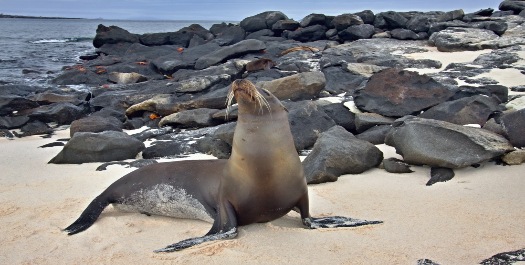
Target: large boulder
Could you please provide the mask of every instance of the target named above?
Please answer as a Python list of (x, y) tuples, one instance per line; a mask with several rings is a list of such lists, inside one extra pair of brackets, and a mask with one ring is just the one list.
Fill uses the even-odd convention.
[(521, 11), (525, 10), (525, 1), (515, 0), (506, 0), (502, 2), (501, 2), (499, 6), (499, 10), (506, 11), (513, 11), (516, 15), (520, 13)]
[(316, 104), (310, 101), (302, 101), (300, 102), (290, 102), (284, 105), (289, 109), (289, 119), (290, 127), (294, 140), (295, 147), (299, 151), (312, 147), (315, 143), (320, 133), (323, 132), (337, 124)]
[(181, 111), (167, 116), (162, 118), (158, 126), (172, 125), (181, 127), (186, 128), (194, 128), (207, 127), (212, 126), (217, 124), (217, 121), (212, 118), (212, 115), (218, 111), (217, 109), (198, 108), (200, 109), (187, 110)]
[(310, 154), (303, 160), (303, 165), (305, 172), (305, 176), (308, 184), (337, 181), (338, 177), (344, 174), (358, 174), (379, 165), (383, 159), (383, 154), (377, 147), (370, 143), (356, 138), (342, 127), (338, 126), (334, 126), (319, 136)]
[(278, 11), (267, 11), (253, 16), (247, 17), (241, 21), (239, 25), (247, 32), (253, 32), (264, 29), (272, 29), (272, 27), (276, 22), (280, 20), (285, 20), (289, 18), (283, 13)]
[(294, 100), (312, 99), (317, 97), (321, 90), (325, 87), (326, 81), (324, 74), (321, 72), (305, 72), (286, 77), (281, 78), (270, 81), (263, 81), (256, 84), (258, 87), (266, 89), (269, 91), (281, 100), (289, 99)]
[(419, 117), (429, 119), (441, 120), (461, 125), (472, 124), (478, 124), (483, 126), (489, 118), (490, 115), (499, 110), (499, 102), (496, 98), (479, 95), (476, 96), (468, 97), (442, 103), (431, 108), (422, 113)]
[(53, 103), (53, 104), (41, 106), (32, 110), (29, 117), (45, 122), (55, 122), (59, 124), (69, 124), (75, 120), (80, 118), (85, 115), (85, 109), (70, 103)]
[(300, 28), (294, 31), (286, 31), (287, 34), (283, 35), (289, 39), (290, 39), (302, 42), (308, 42), (320, 40), (325, 38), (327, 29), (327, 27), (323, 25), (313, 25), (304, 28)]
[(486, 130), (458, 125), (442, 121), (418, 118), (407, 118), (403, 120), (397, 121), (385, 139), (385, 143), (391, 146), (395, 147), (397, 153), (403, 156), (403, 160), (409, 164), (422, 165), (427, 165), (433, 167), (460, 168), (478, 164), (500, 156), (514, 149), (508, 140), (501, 136)]
[(195, 69), (200, 70), (219, 63), (231, 58), (242, 55), (252, 52), (257, 52), (265, 49), (266, 47), (265, 43), (259, 40), (250, 39), (248, 40), (244, 40), (232, 45), (221, 48), (209, 54), (203, 56), (196, 60), (195, 65)]
[(104, 117), (96, 115), (92, 115), (87, 117), (76, 120), (71, 123), (70, 130), (70, 136), (72, 136), (78, 132), (94, 132), (94, 133), (106, 131), (122, 131), (123, 127), (123, 123), (118, 119), (112, 116)]
[(521, 148), (525, 147), (525, 109), (520, 109), (520, 110), (508, 113), (503, 115), (500, 119), (503, 128), (507, 138), (509, 139), (512, 145), (516, 147)]
[(473, 28), (466, 28), (452, 27), (432, 34), (429, 40), (430, 44), (436, 46), (439, 51), (444, 52), (466, 51), (479, 50), (486, 48), (483, 44), (484, 42), (492, 40), (496, 40), (500, 37), (492, 30)]
[(375, 32), (375, 29), (373, 25), (367, 24), (361, 24), (359, 25), (353, 25), (343, 30), (338, 34), (341, 39), (351, 41), (361, 39), (370, 39)]
[(139, 37), (137, 34), (133, 34), (124, 29), (117, 26), (111, 26), (107, 27), (101, 24), (99, 24), (96, 30), (96, 35), (93, 41), (93, 47), (98, 48), (105, 44), (114, 44), (122, 42), (137, 43), (139, 42)]
[(140, 141), (123, 132), (109, 131), (99, 133), (83, 132), (76, 133), (67, 143), (59, 154), (49, 161), (49, 163), (60, 164), (77, 164), (93, 162), (105, 162), (129, 159), (135, 158), (139, 152), (143, 150), (146, 146)]
[(419, 75), (418, 73), (394, 68), (390, 68), (377, 73), (372, 76), (364, 88), (356, 91), (354, 95), (354, 99), (357, 107), (362, 110), (379, 114), (390, 117), (400, 117), (420, 111), (443, 102), (450, 98), (454, 93), (427, 75)]
[(35, 108), (39, 106), (40, 105), (36, 102), (27, 98), (16, 95), (2, 95), (4, 96), (0, 96), (0, 116), (10, 115), (14, 112), (18, 112), (24, 110)]
[(360, 25), (364, 23), (362, 19), (358, 16), (353, 14), (340, 14), (342, 15), (335, 16), (331, 22), (331, 26), (337, 30), (337, 31), (341, 31), (346, 29), (351, 26), (358, 25)]

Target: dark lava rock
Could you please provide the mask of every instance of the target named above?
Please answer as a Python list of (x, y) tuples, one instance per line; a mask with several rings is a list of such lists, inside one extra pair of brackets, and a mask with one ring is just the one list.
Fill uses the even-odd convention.
[(145, 148), (144, 144), (140, 141), (122, 132), (107, 131), (99, 133), (82, 132), (76, 133), (67, 143), (59, 154), (49, 161), (49, 163), (60, 164), (77, 164), (93, 162), (105, 162), (129, 159), (135, 158), (139, 152)]
[(361, 133), (375, 126), (380, 125), (389, 125), (393, 123), (394, 119), (393, 118), (385, 117), (381, 115), (374, 113), (359, 113), (355, 114), (355, 124), (357, 132)]
[(346, 29), (351, 26), (358, 25), (360, 25), (364, 23), (362, 19), (358, 16), (353, 14), (340, 14), (342, 15), (335, 16), (331, 22), (331, 26), (337, 30), (342, 31)]
[(383, 166), (385, 170), (386, 171), (390, 173), (398, 173), (396, 174), (405, 173), (410, 173), (415, 172), (411, 170), (409, 165), (400, 159), (394, 158), (383, 159)]
[(408, 21), (406, 25), (407, 29), (417, 33), (422, 32), (428, 32), (430, 28), (430, 18), (427, 16), (422, 15), (418, 15), (413, 17)]
[(509, 88), (501, 85), (486, 85), (480, 86), (475, 87), (471, 86), (460, 86), (459, 89), (452, 98), (448, 100), (454, 100), (462, 98), (475, 96), (478, 95), (483, 95), (497, 99), (500, 103), (504, 103), (509, 101)]
[(461, 125), (472, 124), (480, 124), (482, 127), (493, 113), (500, 110), (499, 105), (499, 101), (493, 97), (489, 97), (481, 95), (468, 97), (442, 103), (430, 108), (421, 114), (419, 117), (429, 119), (441, 120)]
[(0, 116), (0, 129), (14, 129), (19, 128), (26, 124), (30, 119), (26, 116), (17, 116), (13, 117), (5, 116)]
[(234, 44), (244, 40), (246, 33), (244, 29), (239, 26), (233, 25), (227, 27), (221, 31), (216, 34), (216, 39), (215, 37), (214, 42), (218, 43), (221, 46), (226, 46)]
[(319, 136), (310, 154), (304, 159), (303, 164), (306, 179), (308, 184), (313, 184), (336, 181), (338, 177), (344, 174), (358, 174), (379, 165), (383, 159), (383, 154), (377, 147), (370, 143), (357, 139), (350, 133), (340, 126), (334, 126)]
[(72, 137), (75, 133), (80, 132), (92, 132), (94, 133), (106, 131), (117, 131), (122, 132), (123, 126), (122, 122), (116, 118), (111, 116), (107, 117), (96, 116), (92, 115), (87, 117), (76, 120), (71, 123), (70, 130), (70, 136)]
[(262, 41), (251, 39), (247, 40), (244, 40), (232, 45), (221, 48), (211, 53), (205, 55), (197, 59), (195, 63), (195, 69), (200, 70), (208, 67), (222, 62), (228, 59), (233, 57), (243, 55), (252, 52), (257, 52), (265, 49), (266, 45)]
[(361, 24), (359, 25), (352, 25), (341, 31), (338, 34), (341, 39), (347, 41), (345, 40), (351, 41), (361, 39), (370, 39), (375, 32), (375, 29), (373, 25), (367, 24)]
[(400, 117), (414, 113), (443, 102), (452, 96), (453, 92), (427, 75), (420, 75), (414, 72), (390, 68), (377, 73), (372, 76), (364, 88), (356, 91), (354, 95), (354, 100), (358, 108), (365, 111), (379, 114), (390, 117)]
[(289, 18), (283, 13), (278, 11), (267, 11), (253, 16), (247, 17), (241, 21), (239, 25), (247, 32), (253, 32), (264, 29), (271, 29), (276, 22), (280, 20), (285, 20)]
[(353, 94), (356, 89), (362, 86), (363, 83), (368, 79), (367, 77), (346, 71), (340, 67), (331, 66), (322, 69), (322, 71), (325, 75), (326, 82), (325, 89), (328, 92), (333, 95), (342, 94), (340, 93), (347, 92)]
[(390, 30), (391, 37), (395, 39), (404, 40), (416, 40), (420, 39), (420, 36), (413, 31), (406, 29), (395, 29), (391, 31)]
[(0, 116), (3, 116), (10, 115), (14, 112), (35, 108), (39, 106), (40, 105), (36, 102), (21, 96), (11, 95), (2, 95), (4, 96), (0, 96)]
[(392, 11), (388, 11), (386, 12), (382, 12), (376, 15), (376, 18), (374, 22), (374, 26), (378, 28), (387, 29), (405, 28), (406, 25), (408, 21), (408, 19), (406, 18), (398, 12)]
[(520, 110), (504, 114), (500, 118), (500, 122), (505, 132), (506, 136), (509, 140), (512, 145), (519, 148), (525, 147), (525, 109)]
[(45, 123), (41, 121), (35, 120), (29, 122), (20, 128), (22, 134), (20, 134), (16, 132), (14, 132), (15, 136), (20, 137), (22, 137), (34, 135), (44, 135), (42, 134), (49, 135), (51, 134), (55, 131)]
[(70, 103), (53, 103), (53, 104), (41, 106), (32, 110), (28, 117), (40, 120), (44, 122), (56, 122), (59, 124), (69, 124), (75, 120), (80, 118), (85, 115), (85, 109)]
[(107, 27), (101, 24), (99, 24), (96, 30), (96, 35), (93, 41), (93, 47), (98, 48), (105, 44), (115, 44), (121, 42), (139, 43), (139, 37), (137, 34), (133, 34), (119, 27), (115, 26), (111, 26)]
[(178, 141), (157, 141), (150, 146), (146, 148), (142, 151), (142, 157), (146, 159), (151, 159), (171, 157), (175, 157), (180, 156), (185, 154), (185, 151), (181, 145)]
[(183, 128), (194, 128), (207, 127), (217, 125), (217, 120), (213, 119), (211, 116), (219, 110), (216, 109), (198, 108), (200, 109), (187, 110), (181, 111), (170, 115), (165, 117), (160, 121), (159, 126), (169, 125), (182, 127)]
[(354, 13), (354, 14), (360, 17), (363, 21), (363, 23), (368, 24), (373, 24), (375, 19), (375, 17), (374, 13), (370, 10), (365, 10), (360, 12)]
[(327, 17), (323, 14), (320, 14), (312, 13), (303, 18), (300, 23), (300, 27), (304, 27), (303, 28), (314, 25), (321, 25), (326, 26)]
[(384, 144), (386, 136), (390, 131), (392, 127), (389, 125), (379, 125), (372, 127), (361, 133), (357, 135), (356, 136), (357, 139), (363, 140), (371, 143), (375, 145)]
[(504, 11), (512, 11), (515, 13), (513, 14), (518, 14), (525, 9), (525, 1), (513, 0), (504, 0), (506, 1), (502, 1), (499, 6), (499, 10)]
[(303, 28), (298, 29), (294, 31), (287, 31), (287, 33), (286, 38), (291, 39), (302, 42), (309, 42), (324, 39), (327, 29), (325, 26), (321, 25), (312, 25), (314, 26), (310, 26)]
[(391, 146), (395, 147), (397, 153), (403, 156), (404, 161), (410, 164), (421, 165), (427, 165), (433, 167), (460, 168), (480, 163), (502, 155), (514, 149), (507, 139), (501, 136), (486, 130), (458, 125), (442, 121), (417, 118), (407, 118), (402, 121), (397, 121), (385, 139), (385, 143)]
[(291, 131), (294, 138), (295, 147), (298, 151), (306, 149), (314, 145), (319, 134), (336, 125), (334, 121), (321, 109), (314, 103), (310, 101), (301, 101), (301, 102), (285, 104), (289, 111), (289, 119)]
[(320, 108), (338, 125), (344, 127), (348, 131), (353, 133), (356, 132), (355, 119), (355, 114), (352, 112), (341, 103), (330, 103), (332, 104), (321, 105)]

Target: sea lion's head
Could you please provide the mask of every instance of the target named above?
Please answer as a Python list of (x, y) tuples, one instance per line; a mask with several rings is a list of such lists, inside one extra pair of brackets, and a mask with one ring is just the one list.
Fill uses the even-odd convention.
[(282, 110), (284, 107), (278, 99), (266, 89), (258, 88), (251, 82), (249, 80), (239, 79), (232, 82), (227, 98), (228, 111), (234, 98), (238, 104), (239, 113), (248, 113), (254, 115), (262, 115)]

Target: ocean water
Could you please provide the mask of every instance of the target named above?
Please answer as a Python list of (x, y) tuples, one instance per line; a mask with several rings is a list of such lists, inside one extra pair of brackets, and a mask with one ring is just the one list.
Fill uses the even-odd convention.
[(117, 20), (69, 19), (38, 19), (0, 18), (0, 84), (22, 84), (42, 86), (46, 86), (50, 80), (60, 73), (62, 68), (80, 62), (79, 56), (85, 54), (92, 53), (96, 50), (91, 43), (96, 34), (96, 29), (99, 24), (107, 26), (115, 25), (134, 33), (138, 34), (176, 31), (191, 24), (199, 24), (208, 29), (214, 24), (221, 21), (139, 21)]

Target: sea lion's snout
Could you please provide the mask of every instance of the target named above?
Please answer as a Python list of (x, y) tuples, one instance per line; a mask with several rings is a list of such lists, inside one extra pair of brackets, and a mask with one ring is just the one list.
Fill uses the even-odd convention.
[[(256, 106), (258, 110), (263, 110), (265, 107), (269, 112), (271, 109), (267, 99), (265, 97), (255, 86), (251, 81), (243, 79), (238, 79), (232, 82), (230, 90), (227, 97), (227, 108), (229, 109), (231, 105), (234, 97), (236, 99), (237, 103), (242, 104), (252, 105)], [(270, 94), (265, 91), (265, 95), (267, 95), (266, 93)]]

